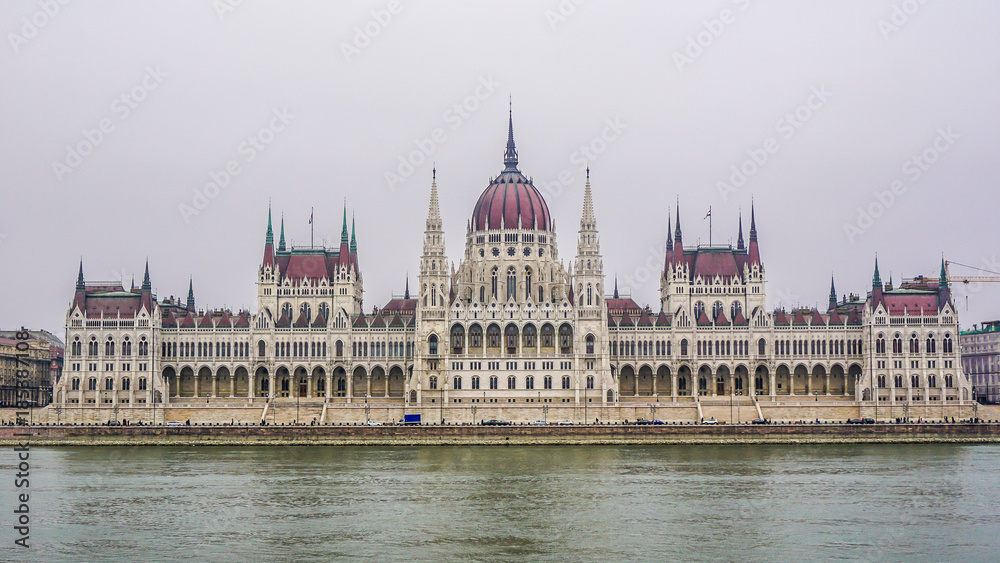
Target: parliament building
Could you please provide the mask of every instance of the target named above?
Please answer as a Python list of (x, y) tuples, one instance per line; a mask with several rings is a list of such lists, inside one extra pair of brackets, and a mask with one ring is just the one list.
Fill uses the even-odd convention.
[(457, 266), (449, 261), (433, 173), (417, 286), (367, 311), (363, 305), (363, 275), (353, 221), (349, 231), (345, 209), (340, 247), (285, 245), (283, 221), (276, 245), (269, 214), (258, 275), (256, 311), (197, 308), (191, 285), (185, 302), (153, 296), (148, 264), (141, 287), (128, 289), (119, 283), (86, 283), (82, 264), (67, 315), (65, 372), (55, 391), (55, 402), (64, 410), (127, 409), (131, 412), (182, 405), (267, 410), (294, 404), (321, 408), (323, 422), (332, 419), (328, 411), (365, 404), (364, 420), (371, 408), (475, 410), (534, 406), (606, 409), (629, 404), (698, 405), (734, 399), (761, 412), (760, 405), (817, 403), (843, 405), (935, 406), (971, 404), (971, 385), (961, 368), (957, 312), (945, 277), (905, 279), (897, 288), (881, 281), (876, 259), (872, 286), (866, 295), (838, 296), (832, 282), (827, 309), (766, 310), (766, 276), (753, 208), (746, 240), (741, 218), (736, 245), (684, 245), (680, 211), (669, 215), (658, 304), (644, 306), (608, 287), (588, 170), (574, 258), (567, 267), (560, 259), (556, 227), (542, 194), (519, 169), (511, 121), (502, 169), (483, 191), (467, 223), (462, 257)]

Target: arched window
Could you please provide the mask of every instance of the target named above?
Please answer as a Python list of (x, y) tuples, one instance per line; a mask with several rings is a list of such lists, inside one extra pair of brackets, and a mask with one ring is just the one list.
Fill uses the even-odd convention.
[(586, 289), (587, 305), (589, 306), (593, 304), (593, 299), (592, 295), (593, 293), (593, 289), (592, 284), (588, 284)]
[(508, 385), (507, 388), (510, 389), (516, 389), (516, 377), (512, 375), (510, 376), (509, 376), (507, 381)]
[(322, 316), (324, 320), (329, 320), (329, 313), (330, 311), (328, 303), (320, 303), (318, 307), (318, 314)]
[(954, 387), (953, 382), (953, 376), (951, 375), (946, 375), (945, 378), (945, 386), (946, 388), (950, 388)]
[(475, 390), (479, 390), (480, 388), (480, 376), (476, 375), (472, 377), (472, 389)]
[(894, 378), (894, 386), (895, 388), (899, 388), (903, 387), (903, 377), (900, 375), (896, 375)]
[(479, 299), (480, 303), (481, 303), (485, 302), (485, 286), (480, 286), (480, 290)]
[(121, 384), (121, 390), (126, 391), (130, 391), (130, 379), (126, 378), (123, 378)]
[(541, 286), (539, 286), (538, 291), (538, 302), (541, 303), (544, 301), (544, 288)]
[(143, 391), (147, 390), (147, 378), (143, 377), (138, 379), (138, 390)]
[(465, 345), (465, 330), (463, 326), (459, 324), (455, 324), (452, 328), (451, 332), (452, 350), (454, 354), (463, 354)]
[(92, 336), (90, 341), (88, 345), (88, 355), (93, 357), (98, 355), (98, 344), (95, 337)]
[(897, 333), (894, 337), (892, 346), (893, 354), (903, 354), (903, 346), (901, 336)]
[(953, 354), (953, 342), (950, 334), (946, 334), (943, 340), (943, 352), (946, 354)]
[(885, 375), (879, 375), (877, 378), (877, 386), (880, 388), (886, 388), (886, 379)]
[(936, 342), (933, 334), (928, 334), (926, 341), (926, 353), (931, 354), (936, 354)]
[(70, 390), (77, 391), (80, 389), (80, 379), (78, 378), (73, 378), (72, 383), (72, 389)]
[(428, 339), (429, 349), (429, 355), (437, 355), (438, 351), (438, 340), (437, 336), (432, 334)]
[(470, 342), (469, 346), (472, 348), (481, 348), (483, 344), (482, 341), (483, 334), (482, 329), (478, 324), (474, 324), (470, 329), (469, 333), (470, 337)]
[(487, 332), (487, 346), (491, 348), (500, 348), (500, 328), (495, 324), (493, 324), (488, 327)]
[(724, 304), (720, 301), (716, 301), (713, 305), (712, 319), (713, 321), (718, 318), (719, 314), (724, 310)]
[(71, 346), (71, 354), (74, 356), (78, 356), (82, 355), (82, 344), (78, 336), (74, 340)]
[(497, 298), (498, 292), (498, 268), (494, 266), (491, 272), (491, 295), (493, 299)]
[(518, 330), (515, 324), (509, 324), (505, 329), (505, 345), (508, 354), (512, 354), (516, 353), (518, 341)]
[(694, 317), (696, 322), (700, 318), (702, 313), (705, 309), (705, 305), (702, 301), (695, 302), (694, 311)]
[(262, 357), (266, 356), (266, 344), (263, 340), (259, 340), (261, 341), (258, 341), (258, 357)]
[(105, 356), (115, 356), (115, 344), (111, 336), (109, 335), (108, 340), (105, 344)]
[(498, 389), (498, 377), (496, 376), (491, 376), (489, 380), (489, 387), (492, 391)]
[(544, 324), (541, 330), (541, 347), (553, 347), (554, 345), (553, 336), (554, 338), (554, 331), (553, 327), (549, 324)]
[(523, 329), (523, 348), (535, 348), (537, 344), (537, 331), (534, 325), (528, 323)]
[(335, 346), (336, 356), (338, 357), (342, 357), (343, 355), (343, 343), (341, 340), (337, 340)]
[(106, 391), (110, 391), (114, 390), (114, 380), (110, 378), (106, 378), (105, 383), (105, 389)]
[(529, 375), (530, 376), (526, 376), (525, 381), (525, 389), (531, 390), (534, 389), (534, 377)]
[(292, 318), (293, 310), (291, 303), (287, 302), (282, 305), (282, 316), (290, 319)]
[(567, 390), (571, 388), (571, 380), (570, 376), (566, 375), (565, 374), (562, 378), (562, 389)]
[(437, 376), (430, 376), (429, 381), (429, 389), (433, 390), (437, 390), (438, 380)]
[(139, 356), (148, 356), (148, 346), (149, 344), (145, 336), (141, 336), (139, 344), (138, 349)]
[(766, 351), (766, 342), (764, 338), (762, 338), (758, 340), (758, 355), (762, 355), (761, 356), (765, 355)]
[(911, 387), (914, 388), (919, 388), (920, 384), (919, 383), (919, 376), (917, 375), (912, 375), (911, 378)]
[(911, 336), (909, 344), (909, 353), (914, 354), (919, 353), (919, 341), (915, 332)]
[(301, 304), (300, 309), (300, 315), (304, 315), (307, 322), (311, 322), (312, 317), (311, 316), (311, 305), (307, 302)]
[(455, 376), (453, 379), (453, 389), (457, 390), (461, 390), (462, 388), (462, 377), (460, 376)]
[(511, 300), (512, 299), (516, 301), (516, 286), (517, 286), (515, 269), (513, 267), (509, 267), (507, 273), (506, 290), (506, 300)]
[(93, 377), (91, 377), (88, 381), (88, 390), (92, 391), (96, 391), (97, 389), (97, 379)]
[(550, 376), (545, 376), (543, 381), (544, 385), (544, 389), (548, 390), (553, 388), (552, 387), (552, 377)]
[(929, 376), (928, 377), (928, 387), (932, 388), (936, 388), (936, 377), (935, 375), (931, 375)]
[(530, 267), (525, 267), (525, 298), (530, 300), (532, 293), (532, 271)]
[(595, 339), (592, 334), (588, 334), (586, 338), (586, 354), (594, 354), (594, 347)]
[(572, 349), (572, 329), (569, 324), (564, 324), (560, 326), (559, 332), (560, 346), (561, 353), (566, 354), (571, 353)]
[(688, 343), (687, 339), (682, 339), (680, 343), (681, 348), (680, 355), (683, 356), (687, 356), (688, 354)]
[(879, 334), (876, 340), (876, 354), (885, 354), (886, 350), (886, 343), (883, 335)]
[(730, 320), (734, 320), (741, 311), (741, 305), (739, 301), (734, 301), (731, 306), (730, 316)]
[(436, 306), (437, 304), (437, 287), (435, 284), (431, 284), (430, 288), (431, 306)]
[(587, 376), (586, 381), (586, 388), (589, 389), (594, 389), (594, 376)]

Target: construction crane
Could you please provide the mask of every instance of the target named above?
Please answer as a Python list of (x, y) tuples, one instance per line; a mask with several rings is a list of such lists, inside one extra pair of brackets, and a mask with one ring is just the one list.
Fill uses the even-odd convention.
[[(986, 282), (1000, 282), (1000, 273), (973, 266), (958, 263), (954, 263), (955, 265), (967, 268), (997, 275), (989, 276), (951, 276), (948, 266), (954, 262), (945, 260), (944, 265), (945, 270), (944, 273), (948, 283), (964, 283), (966, 286), (971, 283)], [(967, 310), (968, 310), (968, 294), (965, 294)]]

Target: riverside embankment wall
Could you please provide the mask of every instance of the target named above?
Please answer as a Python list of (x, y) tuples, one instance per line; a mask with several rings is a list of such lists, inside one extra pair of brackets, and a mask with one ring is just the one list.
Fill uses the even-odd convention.
[(622, 424), (546, 426), (535, 425), (493, 426), (469, 425), (385, 426), (134, 426), (0, 426), (0, 445), (11, 445), (26, 441), (33, 446), (170, 446), (347, 445), (401, 446), (410, 445), (649, 444), (800, 444), (861, 443), (1000, 443), (1000, 423), (881, 424), (859, 425), (835, 424), (723, 425), (626, 425)]

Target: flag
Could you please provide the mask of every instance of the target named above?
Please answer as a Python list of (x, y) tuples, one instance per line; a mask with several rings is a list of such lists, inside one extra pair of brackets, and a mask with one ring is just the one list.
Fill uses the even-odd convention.
[(309, 222), (310, 225), (313, 224), (313, 212), (311, 211)]
[(711, 215), (711, 207), (710, 207), (708, 212), (704, 218), (709, 218)]

